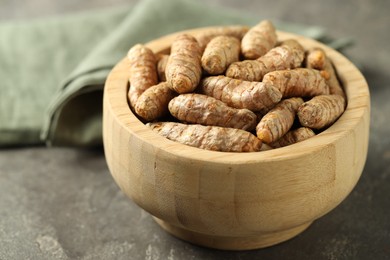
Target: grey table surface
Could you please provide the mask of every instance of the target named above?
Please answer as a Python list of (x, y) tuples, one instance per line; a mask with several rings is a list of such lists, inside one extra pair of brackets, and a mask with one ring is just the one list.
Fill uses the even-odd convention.
[[(0, 259), (186, 259), (390, 259), (390, 125), (388, 121), (390, 110), (390, 47), (390, 15), (390, 0), (308, 1), (293, 0), (289, 1), (211, 0), (211, 4), (227, 6), (273, 19), (323, 26), (333, 38), (349, 36), (355, 39), (355, 45), (343, 52), (359, 66), (369, 83), (372, 103), (369, 153), (362, 176), (356, 187), (341, 205), (315, 222), (309, 229), (293, 239), (267, 249), (237, 252), (214, 250), (191, 245), (167, 234), (152, 220), (151, 216), (142, 210), (125, 196), (115, 184), (108, 170), (102, 149), (84, 150), (65, 148), (23, 147), (0, 150)], [(0, 21), (23, 20), (134, 2), (122, 0), (61, 1), (39, 0), (0, 0)]]

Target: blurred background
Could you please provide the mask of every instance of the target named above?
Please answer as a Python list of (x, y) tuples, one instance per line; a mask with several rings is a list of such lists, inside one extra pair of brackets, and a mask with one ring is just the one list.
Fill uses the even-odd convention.
[[(314, 1), (294, 0), (290, 1), (276, 0), (271, 1), (263, 0), (258, 1), (250, 0), (192, 0), (202, 2), (208, 5), (221, 6), (241, 11), (245, 14), (257, 15), (262, 19), (266, 18), (295, 23), (320, 26), (325, 28), (328, 36), (335, 39), (347, 37), (353, 40), (354, 45), (344, 49), (343, 53), (363, 70), (375, 95), (375, 86), (386, 84), (389, 88), (388, 63), (390, 50), (389, 39), (389, 33), (390, 19), (388, 13), (390, 9), (390, 2), (386, 0), (349, 0), (345, 1), (331, 0), (325, 2), (321, 1)], [(0, 21), (14, 21), (54, 16), (113, 7), (134, 5), (143, 0), (91, 0), (87, 1), (69, 0), (65, 1), (55, 0), (0, 0)], [(390, 104), (386, 108), (390, 110)]]
[[(246, 0), (237, 1), (233, 0), (197, 0), (209, 5), (229, 7), (238, 10), (243, 11), (243, 16), (246, 13), (257, 15), (262, 18), (275, 19), (290, 22), (322, 26), (327, 29), (327, 32), (330, 36), (338, 38), (347, 36), (355, 39), (359, 48), (351, 48), (346, 52), (350, 53), (357, 62), (367, 65), (376, 65), (377, 69), (381, 69), (387, 60), (384, 54), (388, 54), (389, 49), (387, 41), (388, 40), (389, 18), (388, 14), (390, 3), (386, 0), (377, 0), (371, 1), (367, 0), (345, 1), (330, 0), (325, 3), (321, 1), (301, 1), (297, 0), (289, 1), (276, 0), (272, 1), (260, 0), (262, 1)], [(87, 1), (69, 0), (65, 1), (55, 0), (0, 0), (0, 20), (22, 20), (40, 17), (44, 17), (117, 6), (133, 5), (142, 0), (93, 0)], [(368, 51), (359, 51), (360, 48)], [(375, 54), (375, 59), (371, 56)]]

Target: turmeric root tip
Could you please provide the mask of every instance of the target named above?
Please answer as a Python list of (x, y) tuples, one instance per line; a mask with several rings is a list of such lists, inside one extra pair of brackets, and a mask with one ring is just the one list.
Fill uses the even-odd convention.
[(199, 82), (201, 77), (201, 50), (198, 43), (195, 38), (191, 36), (186, 34), (182, 34), (177, 37), (172, 44), (171, 49), (171, 53), (169, 57), (168, 62), (166, 66), (166, 78), (172, 89), (178, 93), (186, 93), (191, 92), (195, 89)]
[(217, 36), (210, 41), (207, 46), (204, 52), (201, 60), (202, 66), (207, 72), (211, 75), (223, 74), (227, 68), (230, 64), (239, 60), (240, 48), (240, 43), (238, 39), (234, 37), (228, 36)]
[(130, 86), (128, 94), (128, 97), (130, 105), (133, 109), (137, 100), (142, 93), (147, 89), (152, 86), (157, 84), (158, 82), (156, 67), (156, 59), (154, 53), (148, 48), (140, 44), (137, 44), (130, 49), (127, 56), (129, 63), (129, 78)]
[(337, 120), (344, 111), (345, 107), (345, 100), (342, 96), (338, 95), (321, 95), (315, 97), (308, 101), (302, 104), (298, 109), (297, 115), (302, 126), (309, 127), (315, 129), (320, 129), (330, 125)]
[(141, 95), (138, 99), (135, 105), (134, 109), (137, 115), (138, 115), (142, 118), (147, 121), (152, 121), (157, 119), (169, 113), (168, 106), (169, 101), (174, 97), (176, 93), (170, 89), (167, 82), (162, 82), (158, 84), (149, 88), (144, 92)]
[(247, 59), (256, 59), (262, 56), (275, 46), (277, 39), (276, 31), (272, 23), (268, 20), (264, 20), (250, 29), (244, 36), (241, 43), (241, 48), (243, 56)]
[(256, 128), (257, 137), (267, 144), (269, 144), (277, 140), (289, 131), (289, 130), (293, 124), (297, 109), (303, 102), (302, 98), (292, 98), (283, 100), (279, 103), (262, 118)]
[(344, 98), (346, 98), (342, 87), (337, 77), (336, 72), (331, 61), (327, 56), (324, 50), (320, 48), (315, 48), (308, 51), (306, 58), (306, 67), (315, 69), (319, 70), (321, 74), (324, 78), (330, 89), (330, 94), (334, 94), (342, 96)]

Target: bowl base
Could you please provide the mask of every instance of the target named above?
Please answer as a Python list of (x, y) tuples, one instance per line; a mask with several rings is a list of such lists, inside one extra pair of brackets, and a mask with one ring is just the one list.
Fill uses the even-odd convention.
[(181, 228), (170, 224), (158, 218), (153, 217), (158, 224), (166, 231), (174, 236), (191, 243), (202, 246), (212, 248), (226, 250), (250, 250), (268, 247), (288, 240), (298, 235), (310, 226), (312, 222), (305, 223), (299, 226), (286, 230), (270, 233), (262, 234), (258, 236), (250, 237), (236, 237), (216, 236), (199, 233)]

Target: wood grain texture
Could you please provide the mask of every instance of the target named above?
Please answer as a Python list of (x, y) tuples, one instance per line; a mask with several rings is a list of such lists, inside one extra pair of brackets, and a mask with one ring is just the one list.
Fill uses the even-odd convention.
[[(312, 222), (333, 209), (349, 194), (359, 179), (366, 160), (368, 144), (370, 105), (368, 86), (363, 76), (353, 64), (339, 53), (313, 40), (283, 32), (278, 32), (278, 38), (282, 40), (290, 38), (296, 39), (307, 49), (317, 46), (323, 48), (334, 63), (340, 79), (345, 89), (348, 100), (346, 111), (331, 127), (311, 139), (289, 146), (273, 150), (255, 153), (229, 153), (208, 151), (176, 143), (156, 134), (133, 115), (127, 103), (126, 96), (128, 85), (127, 64), (125, 59), (118, 63), (107, 79), (104, 96), (103, 136), (106, 159), (113, 177), (121, 189), (141, 207), (159, 219), (158, 223), (167, 231), (181, 238), (200, 245), (216, 248), (233, 250), (252, 249), (268, 246), (281, 242), (294, 236), (303, 231)], [(155, 52), (166, 52), (176, 33), (151, 42), (146, 45)], [(196, 36), (207, 28), (185, 31)]]

